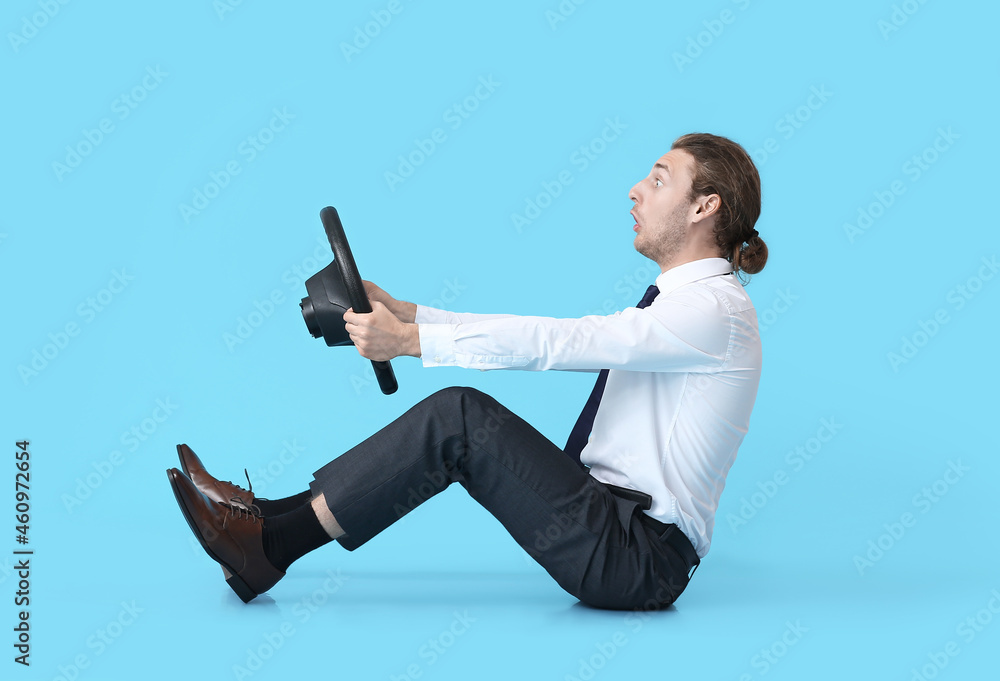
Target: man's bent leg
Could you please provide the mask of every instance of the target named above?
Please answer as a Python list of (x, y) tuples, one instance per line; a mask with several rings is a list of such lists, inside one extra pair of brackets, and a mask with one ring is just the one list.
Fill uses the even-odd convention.
[(538, 431), (489, 396), (470, 388), (448, 388), (426, 398), (388, 426), (317, 471), (311, 486), (314, 498), (324, 496), (329, 511), (345, 533), (336, 540), (349, 551), (359, 547), (417, 506), (457, 481), (506, 528), (517, 542), (568, 592), (589, 604), (613, 608), (658, 607), (673, 601), (686, 584), (686, 569), (663, 557), (663, 549), (645, 532), (635, 503), (617, 498)]

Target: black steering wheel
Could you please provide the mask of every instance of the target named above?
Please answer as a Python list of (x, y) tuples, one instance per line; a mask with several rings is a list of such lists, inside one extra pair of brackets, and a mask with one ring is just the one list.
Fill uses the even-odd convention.
[[(302, 299), (300, 306), (309, 331), (316, 338), (323, 337), (328, 346), (353, 345), (347, 332), (343, 316), (348, 308), (353, 308), (354, 312), (363, 314), (373, 312), (336, 209), (328, 205), (319, 213), (334, 255), (334, 261), (306, 281), (307, 297)], [(398, 385), (389, 361), (371, 361), (381, 391), (387, 395), (397, 392)]]

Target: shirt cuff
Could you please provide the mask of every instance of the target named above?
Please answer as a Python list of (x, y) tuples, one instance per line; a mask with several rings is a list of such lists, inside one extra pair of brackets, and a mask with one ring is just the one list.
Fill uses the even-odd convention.
[[(418, 323), (418, 330), (421, 359), (424, 367), (443, 366), (456, 366), (455, 350), (453, 336), (457, 325), (453, 324)], [(418, 314), (421, 307), (418, 306)]]

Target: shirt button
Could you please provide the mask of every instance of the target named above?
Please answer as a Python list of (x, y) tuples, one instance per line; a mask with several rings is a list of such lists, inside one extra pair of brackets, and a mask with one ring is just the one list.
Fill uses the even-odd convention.
[(439, 356), (435, 356), (434, 358), (434, 362), (436, 363), (440, 363), (440, 361), (441, 361)]

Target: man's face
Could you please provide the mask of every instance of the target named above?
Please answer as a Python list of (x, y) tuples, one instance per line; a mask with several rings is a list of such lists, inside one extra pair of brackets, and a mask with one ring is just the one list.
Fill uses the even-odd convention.
[(634, 246), (638, 252), (662, 265), (681, 249), (684, 244), (690, 224), (696, 210), (696, 204), (688, 198), (692, 182), (694, 159), (686, 150), (673, 149), (658, 160), (647, 177), (636, 184), (629, 192), (629, 197), (635, 204), (631, 212), (636, 221)]

